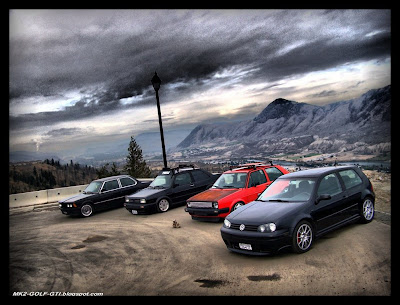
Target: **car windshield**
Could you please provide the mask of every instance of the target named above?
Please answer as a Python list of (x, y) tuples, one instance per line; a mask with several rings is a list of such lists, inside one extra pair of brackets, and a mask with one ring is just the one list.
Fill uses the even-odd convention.
[(158, 175), (152, 182), (149, 186), (155, 188), (167, 188), (171, 186), (171, 182), (172, 178), (171, 175)]
[(247, 173), (225, 173), (220, 176), (216, 181), (213, 186), (213, 188), (244, 188), (246, 183)]
[(86, 188), (83, 192), (84, 193), (99, 193), (100, 187), (101, 187), (103, 183), (99, 181), (92, 181)]
[(259, 196), (257, 200), (262, 201), (272, 201), (284, 202), (303, 201), (308, 201), (315, 186), (315, 180), (310, 178), (294, 178), (292, 179), (279, 179), (275, 181)]

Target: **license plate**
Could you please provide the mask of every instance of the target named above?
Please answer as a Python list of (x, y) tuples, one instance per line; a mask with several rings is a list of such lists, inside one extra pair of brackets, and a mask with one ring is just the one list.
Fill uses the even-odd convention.
[(130, 212), (134, 215), (138, 214), (138, 211), (137, 210), (133, 210)]
[(241, 249), (248, 250), (252, 250), (252, 248), (251, 244), (239, 243), (240, 250)]

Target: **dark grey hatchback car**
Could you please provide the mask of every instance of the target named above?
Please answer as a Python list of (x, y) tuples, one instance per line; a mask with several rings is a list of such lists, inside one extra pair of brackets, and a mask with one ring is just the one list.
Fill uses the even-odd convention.
[(264, 255), (273, 253), (290, 246), (295, 253), (302, 253), (308, 251), (317, 237), (344, 225), (358, 220), (363, 223), (367, 223), (373, 220), (375, 196), (371, 182), (359, 168), (354, 166), (339, 166), (337, 167), (325, 167), (301, 171), (284, 175), (275, 180), (256, 200), (236, 210), (227, 216), (221, 229), (221, 235), (228, 249), (234, 252), (257, 255)]

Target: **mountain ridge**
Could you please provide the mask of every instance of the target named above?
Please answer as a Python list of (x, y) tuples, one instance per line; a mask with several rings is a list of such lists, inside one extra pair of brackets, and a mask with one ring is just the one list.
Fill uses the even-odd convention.
[[(391, 94), (391, 85), (382, 88), (370, 90), (359, 97), (351, 100), (336, 102), (321, 106), (298, 102), (279, 98), (270, 103), (252, 120), (219, 124), (208, 123), (196, 126), (188, 136), (176, 147), (175, 151), (206, 146), (210, 152), (210, 146), (219, 151), (218, 144), (240, 151), (244, 154), (251, 154), (250, 149), (246, 149), (246, 145), (257, 150), (257, 154), (263, 151), (269, 154), (281, 153), (286, 151), (299, 152), (309, 149), (321, 152), (332, 150), (345, 150), (349, 148), (361, 150), (368, 151), (368, 146), (380, 145), (382, 151), (390, 148)], [(286, 148), (278, 148), (281, 141)], [(227, 149), (223, 153), (227, 156)]]

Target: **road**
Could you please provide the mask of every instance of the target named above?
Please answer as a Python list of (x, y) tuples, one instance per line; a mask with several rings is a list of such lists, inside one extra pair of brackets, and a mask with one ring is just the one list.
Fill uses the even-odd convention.
[[(181, 206), (162, 214), (144, 215), (132, 215), (123, 208), (98, 213), (88, 218), (75, 218), (63, 215), (55, 205), (32, 210), (14, 211), (9, 216), (10, 238), (9, 242), (10, 258), (10, 294), (17, 292), (37, 292), (102, 293), (106, 295), (323, 295), (391, 295), (391, 225), (375, 220), (368, 224), (351, 224), (316, 240), (311, 251), (299, 255), (289, 251), (268, 257), (256, 257), (232, 253), (228, 251), (220, 236), (221, 223), (207, 223), (192, 220)], [(173, 228), (172, 223), (175, 218), (182, 228)]]

